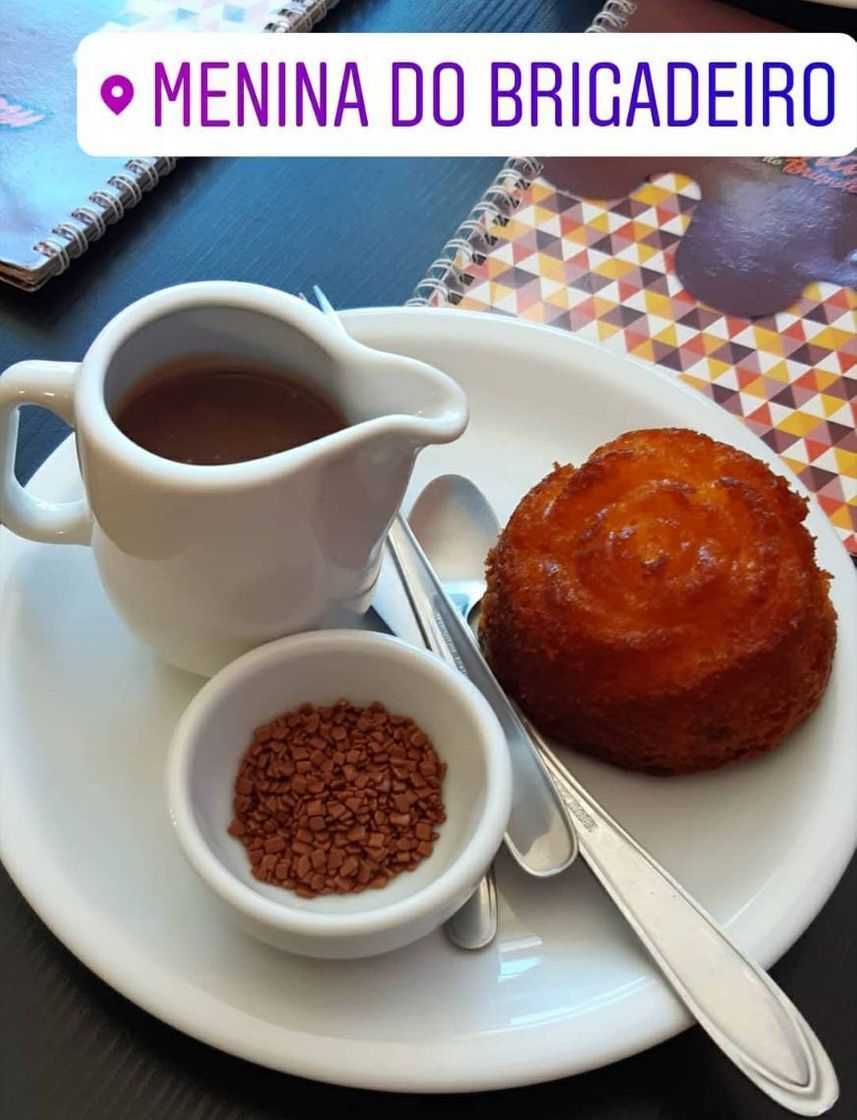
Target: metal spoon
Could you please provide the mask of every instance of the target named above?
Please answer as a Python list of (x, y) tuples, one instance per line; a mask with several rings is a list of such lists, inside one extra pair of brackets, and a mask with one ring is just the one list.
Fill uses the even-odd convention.
[[(473, 485), (458, 476), (443, 476), (428, 484), (414, 503), (408, 519), (413, 532), (441, 580), (450, 599), (463, 618), (468, 622), (485, 593), (484, 558), (496, 538), (498, 527), (493, 512), (485, 505), (490, 515), (483, 526), (476, 526), (469, 509), (463, 509), (454, 492), (448, 501), (449, 480), (456, 491), (459, 482)], [(479, 950), (491, 944), (496, 937), (498, 929), (498, 896), (493, 865), (488, 870), (467, 902), (445, 923), (444, 930), (452, 943), (465, 950)], [(480, 578), (461, 580), (456, 577), (463, 571), (480, 572)]]
[(488, 701), (501, 725), (507, 741), (514, 785), (513, 804), (504, 839), (507, 849), (522, 869), (534, 877), (545, 878), (558, 874), (572, 863), (578, 854), (574, 821), (565, 801), (559, 795), (528, 729), (507, 697), (487, 664), (471, 631), (448, 598), (407, 522), (400, 514), (394, 520), (388, 532), (387, 543), (426, 646), (449, 665), (466, 675)]
[(474, 483), (460, 475), (445, 475), (434, 479), (420, 493), (408, 517), (411, 528), (438, 576), (448, 596), (464, 618), (473, 623), (471, 616), (485, 594), (485, 563), (488, 552), (496, 542), (499, 531), (499, 524), (492, 508)]
[[(580, 853), (689, 1011), (719, 1047), (756, 1086), (781, 1105), (800, 1115), (817, 1116), (831, 1108), (839, 1094), (833, 1065), (810, 1026), (773, 980), (736, 946), (712, 917), (587, 793), (548, 744), (531, 729), (556, 783), (577, 823)], [(490, 506), (475, 484), (459, 476), (447, 476), (435, 482), (425, 500), (445, 509), (444, 520), (433, 523), (430, 543), (450, 594), (466, 594), (469, 601), (483, 575), (483, 556), (495, 539), (497, 524)], [(466, 522), (470, 521), (472, 542), (471, 564), (455, 569), (465, 554)], [(455, 544), (448, 544), (450, 561), (440, 559), (440, 546), (454, 524)]]

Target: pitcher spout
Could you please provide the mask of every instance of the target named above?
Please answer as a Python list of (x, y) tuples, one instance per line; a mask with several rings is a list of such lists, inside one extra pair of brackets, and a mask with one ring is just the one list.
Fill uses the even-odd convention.
[(348, 375), (340, 396), (345, 411), (356, 424), (366, 423), (379, 436), (382, 430), (389, 436), (397, 436), (417, 449), (423, 446), (448, 443), (458, 438), (465, 430), (468, 420), (468, 404), (464, 392), (452, 378), (430, 365), (409, 357), (374, 350), (356, 343), (350, 343), (354, 348)]

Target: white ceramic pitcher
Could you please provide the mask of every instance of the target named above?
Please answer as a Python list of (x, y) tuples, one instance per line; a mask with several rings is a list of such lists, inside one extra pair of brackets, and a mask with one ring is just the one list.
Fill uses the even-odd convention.
[[(12, 366), (0, 378), (0, 462), (3, 466), (1, 520), (13, 532), (36, 541), (91, 544), (107, 593), (127, 625), (169, 662), (207, 676), (240, 653), (275, 637), (316, 627), (346, 624), (367, 609), (380, 567), (382, 541), (405, 492), (416, 454), (425, 446), (455, 440), (467, 425), (467, 404), (462, 390), (442, 372), (415, 360), (367, 348), (344, 335), (330, 319), (301, 300), (262, 286), (230, 282), (186, 284), (149, 295), (118, 314), (99, 334), (80, 363), (25, 361)], [(190, 465), (163, 459), (132, 442), (114, 423), (110, 412), (141, 375), (168, 360), (201, 353), (253, 359), (280, 366), (339, 405), (350, 426), (311, 443), (260, 459), (225, 465)], [(74, 426), (86, 498), (57, 505), (41, 502), (24, 491), (13, 476), (18, 406), (29, 403), (48, 407)]]

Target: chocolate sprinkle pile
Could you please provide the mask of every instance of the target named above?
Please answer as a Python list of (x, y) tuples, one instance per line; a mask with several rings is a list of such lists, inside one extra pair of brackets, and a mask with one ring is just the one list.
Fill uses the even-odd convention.
[(291, 889), (303, 898), (382, 887), (397, 874), (414, 868), (432, 853), (437, 825), (446, 820), (441, 790), (447, 766), (438, 759), (431, 741), (412, 719), (391, 713), (379, 702), (361, 708), (342, 698), (329, 708), (306, 704), (257, 729), (241, 763), (235, 784), (234, 819), (227, 830), (247, 848), (252, 873), (258, 880)]

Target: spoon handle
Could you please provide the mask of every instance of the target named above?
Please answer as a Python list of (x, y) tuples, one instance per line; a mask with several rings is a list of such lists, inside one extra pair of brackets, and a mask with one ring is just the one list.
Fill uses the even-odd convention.
[(710, 915), (586, 792), (535, 729), (530, 728), (560, 793), (577, 826), (580, 853), (649, 952), (682, 1002), (722, 1051), (770, 1098), (799, 1115), (816, 1116), (830, 1109), (838, 1097), (838, 1083), (831, 1061), (802, 1015), (768, 975), (742, 953)]
[(577, 851), (573, 822), (554, 787), (527, 731), (484, 659), (467, 625), (452, 605), (406, 521), (400, 514), (389, 529), (388, 544), (427, 648), (470, 678), (490, 703), (506, 734), (513, 769), (514, 799), (506, 836), (507, 847), (515, 860), (528, 873), (537, 877), (548, 877), (565, 869), (575, 858)]
[(498, 904), (496, 883), (492, 866), (486, 873), (469, 899), (445, 924), (445, 931), (450, 941), (459, 948), (470, 950), (483, 949), (492, 943), (496, 937), (498, 925)]

